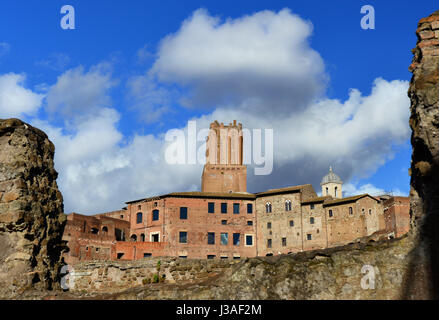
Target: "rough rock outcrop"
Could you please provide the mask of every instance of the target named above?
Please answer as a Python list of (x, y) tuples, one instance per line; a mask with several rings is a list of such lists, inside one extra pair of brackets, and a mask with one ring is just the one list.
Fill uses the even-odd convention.
[[(179, 299), (183, 300), (192, 299), (243, 299), (247, 300), (258, 299), (299, 299), (304, 300), (313, 299), (317, 300), (334, 299), (401, 299), (404, 276), (407, 269), (407, 255), (413, 248), (413, 239), (406, 236), (400, 239), (372, 242), (368, 241), (339, 247), (287, 255), (246, 259), (240, 262), (228, 261), (172, 259), (161, 259), (162, 271), (167, 274), (166, 280), (175, 279), (169, 283), (141, 283), (148, 265), (155, 265), (157, 261), (153, 260), (130, 262), (91, 262), (75, 265), (75, 271), (80, 275), (75, 281), (75, 289), (65, 298), (104, 299)], [(176, 281), (175, 273), (184, 277)], [(121, 290), (120, 284), (124, 283), (125, 290)]]
[(53, 166), (54, 146), (45, 133), (17, 119), (0, 120), (0, 298), (13, 298), (18, 297), (27, 289), (51, 289), (57, 286), (62, 252), (66, 247), (61, 240), (65, 222), (65, 217), (63, 213), (63, 200), (56, 183), (57, 173)]
[(439, 10), (428, 17), (421, 19), (416, 32), (418, 39), (417, 45), (413, 50), (414, 57), (409, 69), (413, 74), (408, 94), (411, 101), (411, 113), (410, 124), (412, 131), (411, 143), (413, 148), (411, 170), (411, 217), (413, 230), (417, 233), (416, 248), (410, 255), (411, 264), (408, 272), (404, 297), (411, 299), (439, 299), (439, 173)]

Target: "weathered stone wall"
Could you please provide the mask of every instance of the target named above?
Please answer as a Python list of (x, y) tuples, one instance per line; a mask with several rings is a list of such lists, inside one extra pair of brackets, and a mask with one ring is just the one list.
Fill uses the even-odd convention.
[[(76, 265), (74, 270), (82, 275), (75, 282), (75, 288), (69, 292), (73, 297), (111, 299), (272, 299), (401, 299), (404, 285), (404, 275), (408, 266), (407, 255), (413, 247), (413, 240), (409, 235), (403, 238), (369, 243), (357, 243), (342, 247), (305, 252), (295, 254), (230, 261), (222, 260), (189, 260), (174, 258), (161, 259), (160, 274), (166, 274), (165, 282), (151, 283), (149, 279), (153, 279), (157, 269), (157, 259), (129, 262), (99, 262)], [(364, 279), (371, 272), (375, 273), (374, 285)], [(364, 266), (371, 266), (372, 270), (366, 270)], [(362, 280), (366, 286), (362, 287)]]
[(411, 111), (410, 124), (412, 131), (411, 143), (413, 148), (411, 170), (411, 221), (418, 235), (416, 248), (410, 256), (411, 262), (410, 269), (407, 275), (407, 286), (405, 290), (405, 297), (417, 299), (439, 298), (439, 201), (439, 10), (429, 16), (420, 20), (416, 32), (418, 39), (417, 45), (413, 50), (414, 57), (409, 69), (413, 74), (408, 94), (411, 101)]
[(28, 288), (49, 289), (58, 284), (61, 252), (66, 248), (61, 239), (65, 221), (63, 210), (63, 200), (56, 183), (57, 173), (54, 168), (53, 158), (55, 149), (45, 133), (17, 119), (0, 120), (0, 298), (10, 298), (15, 297)]
[[(87, 293), (89, 296), (97, 293), (111, 293), (118, 292), (137, 287), (144, 287), (154, 283), (161, 283), (165, 282), (169, 284), (179, 283), (182, 284), (192, 283), (213, 278), (220, 274), (226, 269), (240, 261), (234, 260), (189, 260), (172, 257), (165, 257), (163, 258), (151, 258), (134, 261), (99, 261), (75, 264), (74, 270), (66, 284), (71, 286), (70, 292), (74, 293)], [(73, 284), (70, 279), (74, 279), (74, 286)]]

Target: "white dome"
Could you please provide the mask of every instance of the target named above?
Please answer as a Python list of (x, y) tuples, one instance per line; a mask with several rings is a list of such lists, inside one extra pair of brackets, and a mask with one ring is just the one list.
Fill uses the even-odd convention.
[(329, 183), (342, 183), (342, 182), (339, 176), (332, 171), (332, 167), (329, 168), (329, 173), (322, 178), (321, 185)]

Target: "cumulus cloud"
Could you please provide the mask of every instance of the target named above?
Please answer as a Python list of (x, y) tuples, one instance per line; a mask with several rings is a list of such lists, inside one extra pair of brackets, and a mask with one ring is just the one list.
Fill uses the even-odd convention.
[(33, 121), (34, 125), (44, 130), (56, 146), (55, 161), (55, 166), (59, 173), (58, 184), (64, 196), (65, 212), (75, 211), (86, 214), (90, 214), (114, 210), (122, 207), (125, 201), (133, 200), (156, 194), (168, 192), (172, 189), (188, 191), (196, 189), (201, 175), (201, 166), (169, 165), (164, 161), (164, 153), (167, 146), (162, 137), (151, 135), (136, 135), (131, 139), (122, 143), (123, 136), (115, 127), (118, 120), (118, 113), (113, 109), (104, 109), (96, 118), (89, 119), (81, 124), (74, 133), (64, 134), (62, 128), (53, 126), (45, 121)]
[(148, 75), (143, 75), (141, 76), (134, 76), (129, 79), (127, 83), (128, 93), (128, 101), (131, 106), (140, 112), (140, 117), (147, 123), (151, 123), (160, 120), (162, 116), (172, 111), (171, 105), (173, 93), (169, 89), (162, 86), (152, 79), (152, 77)]
[(0, 118), (18, 117), (35, 114), (41, 105), (44, 95), (35, 93), (31, 90), (24, 87), (26, 77), (22, 74), (10, 73), (0, 75)]
[(397, 188), (392, 190), (385, 190), (381, 188), (377, 187), (372, 184), (368, 183), (361, 185), (356, 184), (352, 183), (348, 183), (348, 184), (343, 185), (343, 190), (344, 196), (351, 196), (356, 195), (363, 194), (367, 193), (373, 196), (377, 196), (386, 194), (390, 194), (396, 196), (407, 196), (409, 195), (405, 192), (404, 192)]
[(91, 67), (87, 72), (82, 66), (68, 70), (58, 77), (56, 84), (50, 87), (47, 96), (47, 109), (50, 115), (58, 115), (64, 118), (67, 117), (76, 121), (95, 116), (101, 108), (107, 107), (111, 105), (111, 98), (109, 94), (109, 89), (113, 87), (116, 83), (111, 76), (111, 65), (104, 63)]
[(192, 16), (184, 21), (180, 29), (162, 40), (157, 55), (158, 57), (149, 73), (162, 82), (173, 82), (190, 89), (190, 94), (180, 99), (185, 105), (209, 108), (228, 104), (255, 111), (265, 110), (268, 102), (273, 112), (289, 113), (291, 109), (302, 108), (322, 91), (326, 79), (323, 60), (317, 52), (310, 48), (308, 39), (312, 31), (312, 25), (286, 9), (276, 12), (264, 11), (234, 19), (223, 21), (219, 18), (210, 16), (206, 10), (201, 9), (194, 12)]

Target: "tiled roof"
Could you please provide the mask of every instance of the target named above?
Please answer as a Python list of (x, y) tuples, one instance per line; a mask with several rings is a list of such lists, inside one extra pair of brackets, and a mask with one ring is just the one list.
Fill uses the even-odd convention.
[(358, 195), (339, 199), (328, 200), (324, 202), (324, 206), (327, 206), (339, 204), (343, 203), (354, 202), (364, 197), (369, 197), (373, 199), (378, 202), (380, 201), (374, 197), (373, 197), (368, 194), (360, 194), (362, 195)]
[(272, 189), (267, 191), (256, 193), (257, 198), (258, 197), (262, 196), (280, 194), (292, 192), (297, 191), (303, 190), (302, 189), (311, 187), (312, 189), (312, 185), (310, 184), (304, 184), (306, 185), (301, 185), (290, 187), (280, 188), (276, 189)]
[(304, 205), (302, 204), (307, 204), (323, 202), (326, 200), (330, 200), (333, 198), (330, 196), (324, 196), (320, 197), (317, 197), (306, 200), (307, 201), (302, 201), (301, 204)]
[(252, 200), (256, 198), (255, 194), (247, 193), (238, 193), (240, 192), (232, 193), (227, 193), (207, 192), (194, 191), (190, 192), (178, 192), (170, 193), (154, 197), (140, 199), (127, 202), (125, 203), (129, 204), (133, 203), (146, 201), (157, 200), (164, 198), (174, 197), (193, 198), (209, 198), (232, 199), (248, 199)]

